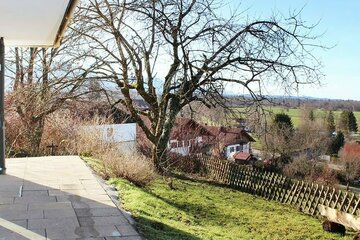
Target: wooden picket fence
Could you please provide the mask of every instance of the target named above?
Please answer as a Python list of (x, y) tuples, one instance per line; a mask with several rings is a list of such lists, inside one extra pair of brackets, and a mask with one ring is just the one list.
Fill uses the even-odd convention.
[(344, 191), (334, 188), (313, 183), (309, 183), (288, 178), (282, 175), (267, 171), (254, 169), (250, 167), (239, 165), (231, 162), (218, 159), (208, 158), (201, 157), (200, 163), (202, 171), (214, 180), (227, 185), (233, 188), (268, 199), (295, 206), (301, 211), (308, 214), (315, 215), (319, 215), (318, 205), (321, 204), (356, 216), (360, 216), (360, 195), (350, 192)]

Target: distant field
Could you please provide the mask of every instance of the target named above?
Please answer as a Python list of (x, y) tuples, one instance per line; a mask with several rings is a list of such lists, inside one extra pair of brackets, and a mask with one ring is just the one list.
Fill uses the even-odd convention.
[[(301, 117), (301, 109), (299, 108), (295, 108), (275, 107), (267, 107), (266, 109), (275, 114), (284, 112), (290, 116), (294, 125), (294, 127), (298, 127), (300, 123)], [(315, 118), (319, 118), (322, 117), (326, 114), (326, 110), (320, 109), (316, 109), (315, 112)], [(360, 111), (354, 111), (354, 114), (358, 122), (358, 126), (360, 123)], [(333, 111), (335, 117), (335, 121), (336, 123), (342, 111), (338, 110), (339, 111)], [(245, 110), (244, 108), (235, 108), (240, 111)]]

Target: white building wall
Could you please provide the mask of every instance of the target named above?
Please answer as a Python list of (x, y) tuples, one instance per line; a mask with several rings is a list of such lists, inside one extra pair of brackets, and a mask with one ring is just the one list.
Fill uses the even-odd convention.
[(104, 125), (86, 126), (81, 126), (81, 131), (85, 131), (86, 134), (98, 135), (101, 141), (109, 143), (115, 143), (121, 152), (133, 152), (136, 148), (136, 123), (127, 123), (125, 124), (108, 124)]
[(178, 147), (176, 148), (171, 148), (170, 151), (171, 152), (179, 154), (183, 156), (185, 156), (189, 155), (189, 147)]
[(250, 153), (250, 143), (246, 143), (248, 144), (238, 144), (228, 145), (225, 149), (224, 153), (226, 158), (229, 158), (231, 154), (232, 153), (237, 152), (241, 152)]

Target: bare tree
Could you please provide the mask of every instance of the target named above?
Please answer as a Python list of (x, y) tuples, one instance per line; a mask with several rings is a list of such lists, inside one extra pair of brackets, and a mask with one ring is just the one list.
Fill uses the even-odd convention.
[(66, 100), (78, 97), (86, 93), (86, 89), (83, 88), (83, 84), (87, 78), (91, 75), (97, 62), (83, 59), (84, 51), (74, 40), (73, 32), (68, 34), (61, 47), (56, 49), (34, 48), (16, 48), (12, 50), (7, 61), (7, 65), (9, 74), (8, 78), (12, 80), (12, 91), (7, 95), (8, 111), (15, 111), (18, 115), (22, 128), (18, 130), (24, 145), (23, 148), (33, 155), (38, 155), (46, 117), (50, 114), (62, 107)]
[(319, 156), (326, 153), (331, 140), (328, 130), (323, 118), (319, 116), (319, 112), (316, 113), (315, 109), (310, 108), (304, 105), (300, 112), (300, 116), (301, 116), (298, 128), (297, 135), (298, 148), (307, 151), (308, 158), (312, 159), (312, 158), (316, 159)]
[[(226, 84), (233, 86), (241, 86), (256, 100), (263, 100), (262, 90), (267, 81), (287, 89), (296, 89), (299, 84), (319, 82), (319, 63), (311, 52), (316, 46), (316, 38), (310, 34), (314, 26), (305, 26), (299, 15), (295, 14), (286, 19), (278, 16), (263, 20), (244, 20), (243, 14), (234, 15), (226, 19), (218, 15), (221, 6), (220, 2), (204, 0), (89, 0), (82, 3), (77, 14), (77, 24), (75, 29), (83, 35), (83, 41), (87, 41), (92, 49), (92, 57), (103, 61), (106, 66), (101, 69), (103, 75), (116, 84), (122, 94), (117, 101), (126, 107), (152, 144), (152, 159), (160, 172), (165, 166), (166, 158), (165, 154), (171, 130), (177, 115), (183, 107), (194, 101), (199, 101), (210, 107), (224, 104), (223, 94)], [(132, 90), (148, 103), (149, 108), (144, 110), (137, 109), (131, 96)], [(145, 124), (143, 116), (150, 120), (151, 126)], [(159, 78), (162, 82), (162, 87), (158, 88), (156, 82)]]

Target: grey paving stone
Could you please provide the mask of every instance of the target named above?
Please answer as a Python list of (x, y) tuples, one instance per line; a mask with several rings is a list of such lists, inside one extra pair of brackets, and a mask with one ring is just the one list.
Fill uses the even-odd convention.
[(116, 208), (112, 207), (108, 207), (106, 208), (79, 208), (75, 209), (76, 215), (79, 217), (90, 217), (95, 216), (93, 217), (108, 216), (122, 216), (121, 212)]
[(45, 234), (45, 230), (41, 229), (33, 230), (28, 230), (24, 229), (20, 230), (18, 229), (14, 229), (10, 230), (6, 228), (0, 226), (0, 240), (30, 240), (28, 239), (35, 240), (46, 240)]
[[(26, 237), (20, 235), (0, 227), (0, 240), (5, 236), (5, 240), (22, 239), (29, 239), (33, 240), (39, 237), (43, 240), (45, 235), (52, 240), (89, 239), (97, 240), (114, 239), (133, 240), (140, 239), (135, 230), (128, 222), (125, 217), (111, 200), (98, 181), (80, 158), (76, 156), (65, 156), (61, 157), (49, 157), (14, 159), (8, 162), (7, 175), (0, 175), (0, 222), (11, 225)], [(22, 196), (18, 194), (22, 185)], [(36, 231), (42, 233), (36, 235)]]
[(122, 216), (105, 216), (103, 217), (79, 217), (78, 219), (81, 226), (92, 226), (97, 225), (102, 226), (111, 225), (115, 225), (123, 223), (127, 223), (126, 219)]
[(138, 236), (138, 233), (132, 225), (128, 224), (123, 224), (119, 225), (116, 225), (116, 227), (119, 231), (122, 237), (123, 236)]
[(103, 195), (98, 194), (98, 195), (89, 196), (89, 194), (85, 194), (85, 196), (80, 196), (72, 194), (68, 194), (70, 195), (60, 195), (56, 196), (57, 203), (58, 202), (82, 202), (86, 203), (91, 202), (97, 202), (108, 201), (110, 200), (109, 196), (105, 194)]
[(32, 190), (47, 190), (50, 188), (47, 186), (45, 186), (33, 183), (25, 182), (27, 183), (24, 183), (23, 187), (23, 191)]
[(29, 219), (28, 222), (28, 229), (38, 229), (57, 228), (70, 228), (80, 226), (76, 217), (71, 217), (73, 218), (63, 218), (43, 219)]
[(56, 198), (53, 196), (24, 196), (22, 197), (15, 197), (14, 203), (45, 203), (56, 202)]
[(84, 238), (68, 238), (65, 240), (106, 240), (105, 237), (86, 237)]
[(28, 208), (28, 204), (3, 204), (5, 205), (0, 205), (0, 211), (4, 209), (5, 210), (27, 210)]
[(21, 220), (9, 220), (9, 222), (13, 223), (23, 228), (27, 229), (27, 220), (25, 219)]
[(45, 219), (60, 218), (65, 218), (72, 217), (76, 218), (76, 215), (74, 209), (70, 208), (65, 208), (67, 209), (45, 209), (44, 212), (44, 217)]
[(71, 203), (67, 202), (64, 203), (60, 202), (53, 202), (51, 203), (30, 203), (28, 204), (28, 208), (29, 210), (44, 209), (42, 210), (49, 209), (68, 209), (72, 208), (72, 207)]
[(14, 202), (15, 197), (7, 196), (8, 195), (3, 195), (1, 196), (0, 194), (0, 205), (7, 204), (13, 204)]
[(26, 191), (22, 191), (22, 195), (23, 197), (34, 196), (49, 196), (49, 194), (48, 190), (24, 190)]
[(61, 184), (60, 186), (60, 190), (80, 190), (85, 189), (83, 185), (79, 184)]
[(105, 237), (99, 237), (101, 238), (94, 237), (96, 238), (90, 237), (88, 238), (76, 238), (76, 240), (105, 240)]
[(18, 197), (20, 194), (20, 189), (16, 189), (12, 188), (12, 189), (7, 191), (4, 189), (0, 187), (0, 196), (13, 197)]
[(94, 201), (87, 202), (77, 201), (73, 201), (71, 202), (74, 208), (103, 208), (108, 206), (115, 207), (116, 207), (113, 202), (109, 199), (110, 200), (98, 202)]
[(143, 239), (139, 236), (126, 236), (122, 237), (105, 237), (106, 240), (141, 240)]
[(44, 218), (43, 210), (29, 210), (31, 211), (23, 210), (15, 210), (1, 209), (0, 212), (0, 217), (7, 220), (16, 220), (35, 219)]
[(92, 238), (99, 238), (110, 236), (121, 236), (120, 233), (115, 226), (111, 225), (113, 226), (91, 226), (71, 228), (48, 228), (46, 229), (47, 235), (48, 238), (54, 240), (61, 239), (61, 240), (65, 239)]

